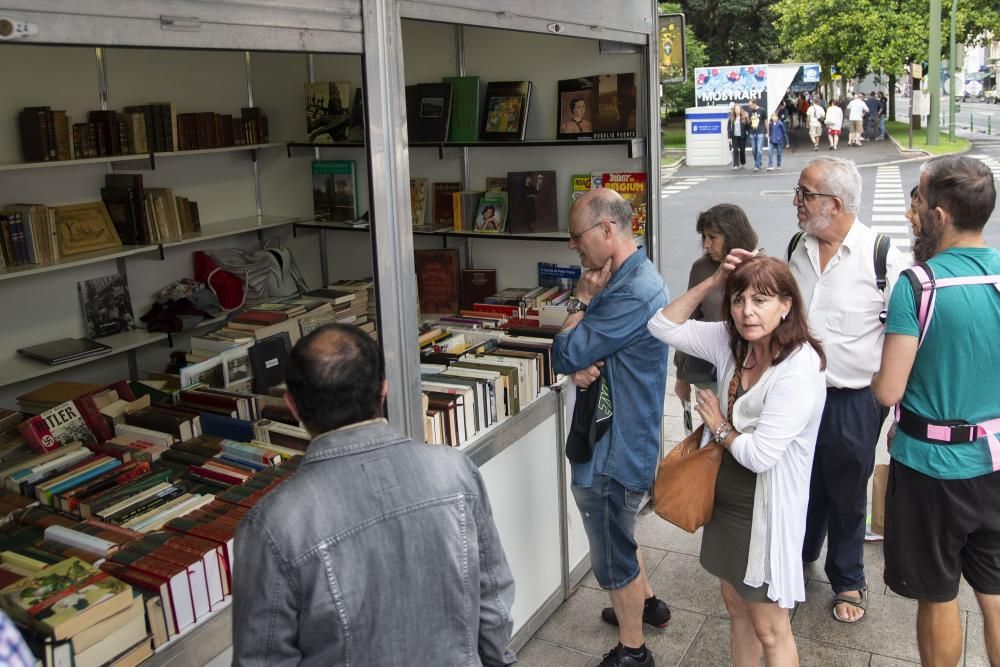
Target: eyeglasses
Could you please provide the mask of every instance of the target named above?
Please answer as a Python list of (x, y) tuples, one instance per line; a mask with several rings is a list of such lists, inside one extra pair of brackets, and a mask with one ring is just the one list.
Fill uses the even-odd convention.
[(821, 196), (834, 198), (838, 198), (840, 196), (828, 193), (812, 192), (798, 185), (797, 184), (794, 188), (793, 202), (798, 203), (804, 203), (807, 198)]
[(569, 237), (572, 242), (579, 242), (584, 234), (593, 229), (601, 225), (606, 220), (602, 220), (591, 226), (579, 233), (570, 233)]

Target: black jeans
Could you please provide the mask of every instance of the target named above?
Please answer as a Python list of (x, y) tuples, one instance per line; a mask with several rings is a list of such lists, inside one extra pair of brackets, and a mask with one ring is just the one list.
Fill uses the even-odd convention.
[(746, 164), (746, 135), (744, 135), (731, 137), (732, 150), (733, 156), (733, 166), (741, 166)]
[(863, 589), (866, 584), (863, 561), (863, 549), (867, 508), (867, 484), (874, 468), (875, 447), (888, 410), (877, 403), (870, 389), (842, 389), (828, 388), (826, 402), (816, 444), (811, 480), (802, 557), (804, 563), (818, 560), (825, 537), (827, 541), (827, 555), (824, 568), (835, 593)]

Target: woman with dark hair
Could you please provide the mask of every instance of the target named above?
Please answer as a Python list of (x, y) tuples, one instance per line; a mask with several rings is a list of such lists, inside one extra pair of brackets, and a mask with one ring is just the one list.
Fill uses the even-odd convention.
[[(696, 231), (701, 235), (703, 255), (694, 262), (690, 270), (688, 288), (691, 289), (715, 273), (726, 256), (735, 248), (751, 249), (757, 247), (758, 237), (742, 208), (732, 204), (718, 204), (699, 214), (696, 224)], [(690, 429), (690, 417), (691, 385), (701, 388), (716, 387), (716, 369), (710, 362), (675, 350), (674, 361), (677, 371), (677, 378), (674, 390), (684, 409), (686, 426)], [(717, 322), (722, 320), (722, 285), (705, 296), (690, 317), (698, 321)]]
[[(807, 316), (793, 276), (784, 262), (738, 249), (731, 252), (714, 274), (675, 300), (651, 319), (647, 328), (657, 338), (688, 354), (710, 360), (719, 370), (719, 398), (709, 390), (697, 391), (698, 411), (704, 423), (706, 444), (710, 437), (725, 448), (716, 484), (713, 516), (704, 529), (700, 559), (702, 566), (720, 579), (723, 599), (730, 616), (731, 651), (734, 667), (756, 666), (763, 655), (767, 665), (799, 665), (788, 612), (805, 594), (801, 555), (814, 446), (825, 400), (825, 358), (820, 343), (810, 334)], [(723, 322), (701, 322), (688, 319), (706, 296), (723, 285)]]
[(730, 147), (733, 157), (733, 168), (737, 169), (745, 167), (746, 161), (746, 147), (747, 137), (749, 133), (749, 116), (740, 105), (734, 105), (730, 110), (727, 126), (727, 131), (729, 139)]

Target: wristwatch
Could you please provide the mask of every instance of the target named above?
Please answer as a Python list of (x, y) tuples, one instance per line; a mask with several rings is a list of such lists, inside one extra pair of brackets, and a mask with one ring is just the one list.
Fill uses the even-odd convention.
[(567, 302), (567, 312), (570, 314), (574, 314), (578, 312), (586, 312), (587, 308), (587, 304), (583, 303), (576, 297), (571, 297)]

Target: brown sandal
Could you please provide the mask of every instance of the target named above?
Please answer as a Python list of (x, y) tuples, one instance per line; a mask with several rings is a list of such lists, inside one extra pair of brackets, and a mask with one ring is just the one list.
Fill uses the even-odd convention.
[[(833, 603), (831, 610), (832, 615), (835, 620), (842, 623), (852, 624), (860, 621), (866, 617), (867, 613), (867, 589), (860, 590), (861, 598), (850, 597), (842, 595), (837, 595)], [(837, 604), (847, 604), (861, 609), (865, 612), (860, 617), (854, 620), (850, 620), (840, 617), (837, 613)]]

